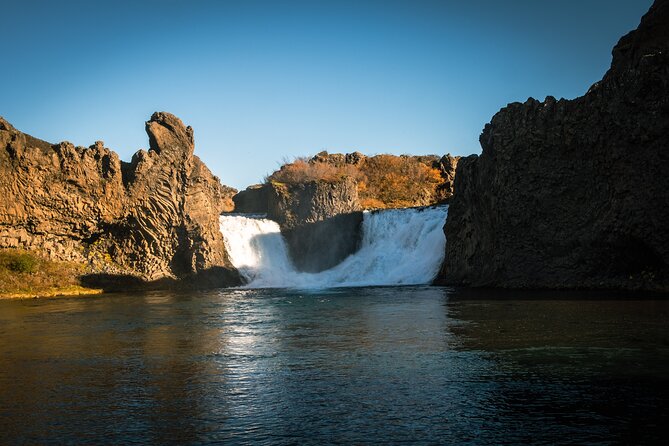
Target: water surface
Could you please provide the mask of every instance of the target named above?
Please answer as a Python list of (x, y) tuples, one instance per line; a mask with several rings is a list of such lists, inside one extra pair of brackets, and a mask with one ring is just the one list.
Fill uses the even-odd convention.
[(500, 298), (495, 295), (423, 286), (355, 288), (301, 291), (272, 289), (180, 293), (166, 292), (50, 300), (0, 301), (0, 444), (153, 444), (160, 443), (203, 444), (434, 443), (498, 444), (503, 443), (564, 444), (662, 443), (668, 434), (669, 404), (669, 303), (665, 301), (563, 293), (541, 296), (525, 293)]

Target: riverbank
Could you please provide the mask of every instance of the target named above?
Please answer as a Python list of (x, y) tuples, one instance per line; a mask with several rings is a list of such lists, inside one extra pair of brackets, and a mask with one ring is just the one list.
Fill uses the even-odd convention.
[(49, 260), (29, 251), (14, 249), (1, 249), (0, 254), (0, 299), (50, 298), (60, 296), (67, 296), (90, 295), (103, 293), (101, 289), (82, 287), (79, 277), (84, 273), (84, 265), (71, 262), (61, 262)]

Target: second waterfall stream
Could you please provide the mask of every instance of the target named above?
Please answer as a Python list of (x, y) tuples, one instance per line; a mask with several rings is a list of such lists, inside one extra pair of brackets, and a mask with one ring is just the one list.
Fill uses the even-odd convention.
[(378, 211), (364, 211), (360, 249), (332, 268), (318, 273), (297, 272), (291, 261), (287, 247), (277, 223), (267, 219), (241, 215), (225, 215), (220, 217), (220, 226), (231, 261), (247, 281), (246, 287), (255, 288), (277, 287), (320, 288), (355, 286), (427, 284), (434, 279), (444, 258), (446, 240), (442, 229), (447, 216), (447, 206), (423, 208), (397, 209)]

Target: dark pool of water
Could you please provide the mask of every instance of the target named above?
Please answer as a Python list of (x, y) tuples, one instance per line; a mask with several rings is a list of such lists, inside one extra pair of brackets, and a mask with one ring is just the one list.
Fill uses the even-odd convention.
[(665, 443), (669, 430), (669, 301), (568, 294), (541, 296), (526, 293), (498, 298), (494, 295), (432, 287), (342, 289), (321, 291), (256, 290), (226, 290), (192, 293), (157, 293), (46, 300), (0, 301), (0, 444), (164, 444), (260, 444), (383, 443), (558, 444)]

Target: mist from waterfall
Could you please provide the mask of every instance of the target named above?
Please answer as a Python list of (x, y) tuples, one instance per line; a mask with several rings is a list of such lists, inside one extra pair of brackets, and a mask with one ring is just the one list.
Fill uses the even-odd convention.
[(425, 284), (433, 281), (443, 260), (446, 240), (442, 229), (447, 216), (447, 205), (424, 208), (397, 209), (378, 211), (364, 211), (360, 249), (332, 268), (318, 273), (297, 272), (290, 259), (288, 248), (276, 222), (255, 216), (237, 214), (221, 216), (220, 225), (231, 261), (246, 280), (248, 288), (288, 287), (303, 288), (322, 288), (356, 286)]

